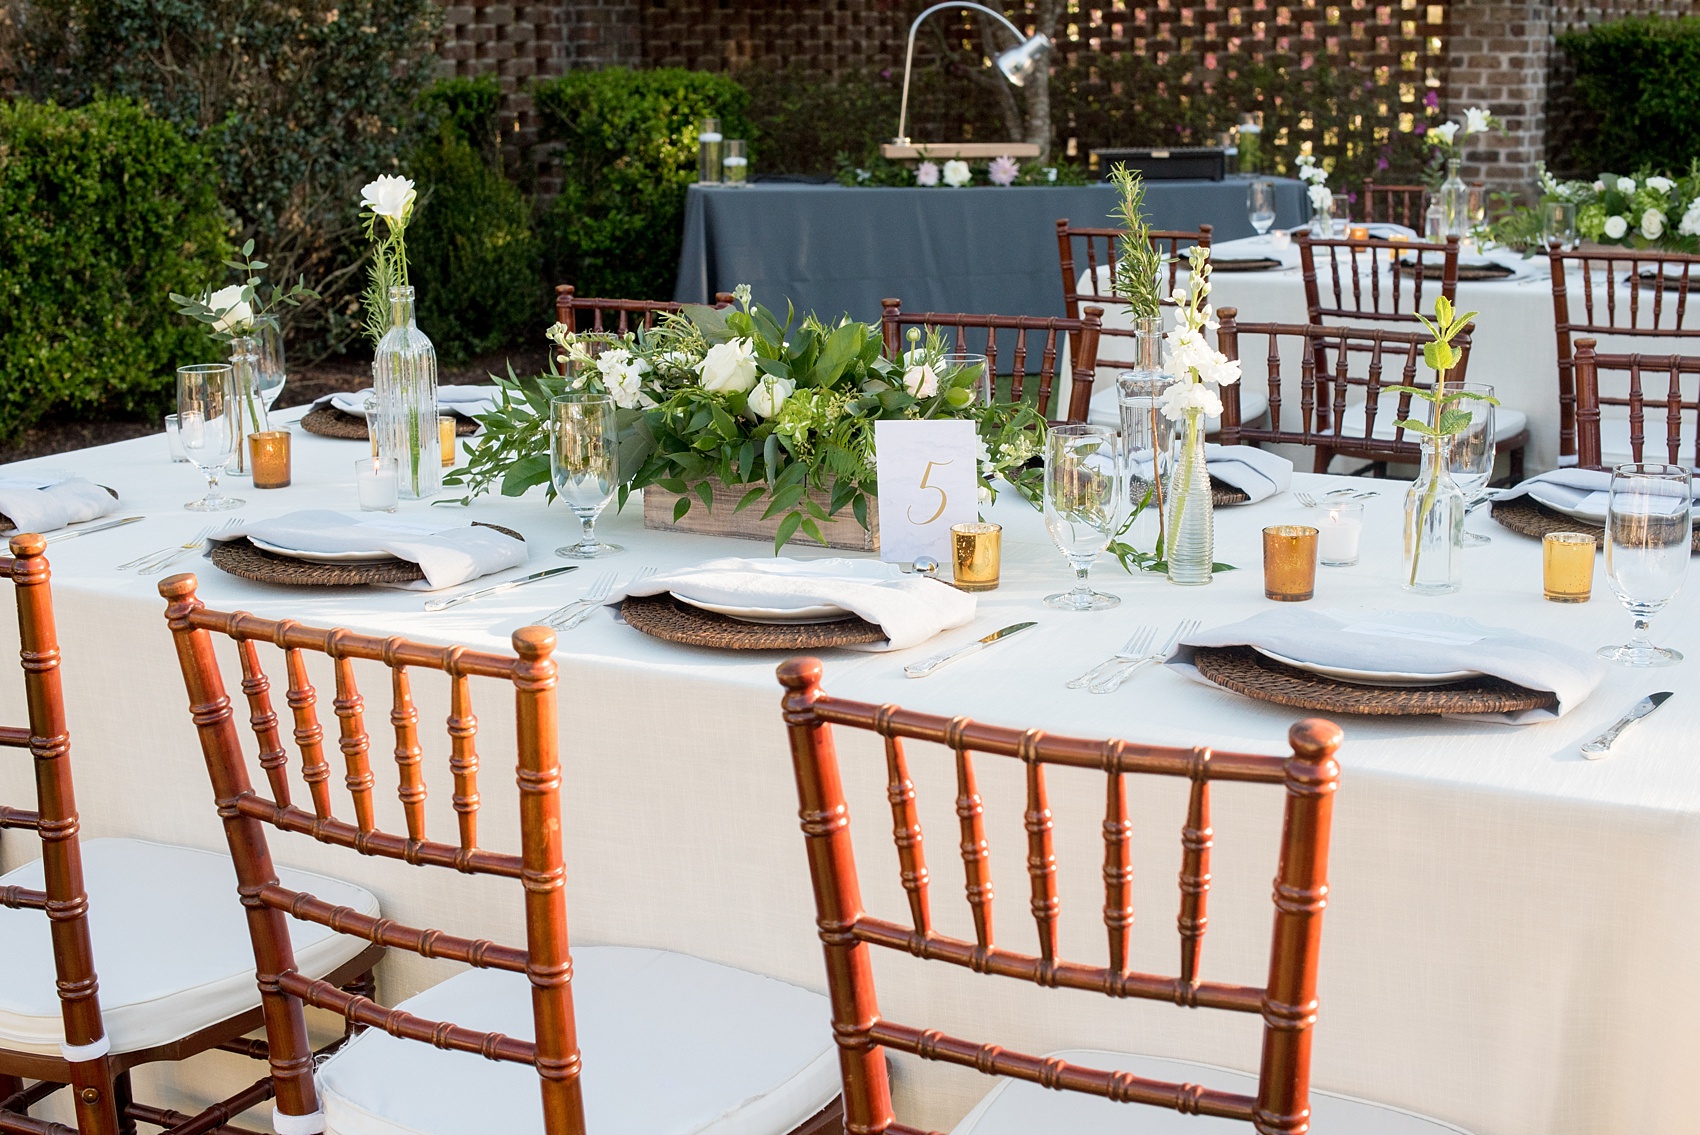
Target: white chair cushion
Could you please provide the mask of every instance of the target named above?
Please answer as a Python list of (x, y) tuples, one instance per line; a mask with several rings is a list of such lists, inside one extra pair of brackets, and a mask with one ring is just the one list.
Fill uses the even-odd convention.
[[(637, 1135), (784, 1135), (828, 1105), (841, 1091), (827, 998), (780, 981), (672, 952), (624, 947), (575, 947), (573, 989), (588, 1131)], [(532, 1067), (446, 1051), (369, 1028), (318, 1069), (318, 1084), (329, 1135), (541, 1135), (543, 1128), (539, 1077)], [(418, 1016), (531, 1040), (534, 1036), (530, 986), (523, 974), (468, 969), (397, 1006)]]
[[(1088, 419), (1090, 423), (1120, 429), (1120, 413), (1115, 385), (1112, 381), (1108, 386), (1098, 390), (1091, 399)], [(1241, 386), (1241, 422), (1248, 425), (1257, 423), (1268, 411), (1268, 387), (1258, 382)], [(1206, 418), (1206, 435), (1216, 435), (1220, 430), (1219, 418)]]
[[(232, 862), (228, 855), (129, 839), (98, 839), (81, 841), (96, 976), (106, 1033), (114, 1053), (136, 1051), (180, 1039), (259, 1005), (252, 948)], [(39, 911), (0, 908), (0, 1048), (57, 1056), (64, 1038), (48, 919)], [(298, 969), (314, 977), (323, 976), (359, 954), (367, 943), (293, 918), (290, 923)], [(375, 896), (359, 887), (311, 873), (280, 868), (280, 883), (373, 916), (380, 910)], [(0, 877), (0, 884), (43, 889), (43, 869), (39, 859)]]
[[(1528, 428), (1528, 417), (1524, 412), (1502, 405), (1495, 411), (1495, 442), (1505, 442)], [(1392, 440), (1395, 436), (1395, 421), (1399, 419), (1397, 394), (1384, 394), (1380, 397), (1375, 421), (1374, 436), (1379, 439)], [(1341, 432), (1347, 437), (1363, 438), (1365, 428), (1365, 402), (1347, 405), (1341, 417)], [(1429, 407), (1426, 402), (1413, 398), (1410, 416), (1426, 421)], [(1414, 443), (1419, 439), (1407, 433), (1406, 439)]]
[[(1187, 1115), (1169, 1109), (1115, 1102), (1081, 1093), (1048, 1089), (1032, 1083), (1003, 1079), (953, 1130), (951, 1135), (1038, 1135), (1043, 1132), (1066, 1132), (1070, 1135), (1248, 1135), (1252, 1127), (1244, 1121)], [(1469, 1135), (1459, 1127), (1410, 1112), (1357, 1099), (1313, 1090), (1311, 1094), (1311, 1135)], [(1128, 1071), (1145, 1078), (1196, 1084), (1255, 1097), (1258, 1080), (1252, 1075), (1188, 1061), (1091, 1050), (1070, 1050), (1052, 1054), (1072, 1063), (1105, 1070)]]

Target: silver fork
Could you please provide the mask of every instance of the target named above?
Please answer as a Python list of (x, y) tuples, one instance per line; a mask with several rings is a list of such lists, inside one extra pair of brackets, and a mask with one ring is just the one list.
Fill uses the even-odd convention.
[(201, 530), (198, 535), (180, 545), (152, 551), (143, 554), (131, 560), (116, 566), (114, 570), (123, 571), (135, 568), (147, 561), (160, 556), (169, 555), (179, 549), (192, 549), (211, 534), (215, 526), (209, 525)]
[(1153, 625), (1140, 625), (1132, 634), (1116, 654), (1091, 668), (1080, 676), (1068, 681), (1066, 687), (1072, 689), (1083, 688), (1109, 668), (1119, 662), (1132, 662), (1143, 656), (1149, 649), (1158, 629)]
[(241, 516), (228, 519), (223, 525), (210, 529), (195, 541), (176, 550), (171, 551), (144, 564), (138, 568), (138, 574), (145, 575), (157, 574), (186, 557), (205, 547), (209, 539), (216, 533), (230, 530), (246, 522)]
[(1097, 694), (1106, 694), (1114, 691), (1131, 676), (1147, 666), (1164, 661), (1173, 650), (1175, 646), (1182, 638), (1195, 632), (1201, 624), (1200, 620), (1192, 619), (1180, 622), (1162, 648), (1124, 665), (1119, 669), (1094, 681), (1088, 687), (1091, 692)]
[[(578, 610), (556, 625), (562, 632), (571, 631), (589, 618), (602, 604), (608, 593), (609, 588), (593, 600), (581, 604)], [(654, 567), (644, 567), (635, 572), (630, 582), (634, 584), (655, 575), (658, 570)]]
[(1300, 505), (1307, 508), (1314, 508), (1319, 506), (1318, 500), (1309, 493), (1295, 490), (1293, 495)]
[(600, 602), (610, 593), (617, 579), (617, 572), (608, 571), (601, 574), (591, 583), (582, 596), (556, 609), (542, 619), (539, 623), (558, 629), (582, 607), (587, 604)]

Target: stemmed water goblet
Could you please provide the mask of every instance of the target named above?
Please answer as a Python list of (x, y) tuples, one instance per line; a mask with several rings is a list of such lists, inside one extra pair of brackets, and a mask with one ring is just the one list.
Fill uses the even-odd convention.
[(1272, 180), (1253, 180), (1249, 185), (1247, 193), (1248, 209), (1248, 218), (1259, 236), (1265, 235), (1274, 223), (1276, 216), (1276, 204), (1275, 185)]
[(236, 452), (239, 415), (235, 411), (232, 388), (232, 367), (228, 364), (197, 364), (178, 368), (177, 379), (178, 433), (185, 456), (199, 468), (209, 483), (206, 497), (185, 504), (184, 508), (195, 511), (224, 511), (242, 506), (242, 500), (221, 494), (218, 478)]
[(1081, 611), (1105, 610), (1119, 605), (1120, 598), (1092, 591), (1087, 578), (1091, 564), (1108, 545), (1117, 528), (1121, 472), (1116, 433), (1111, 427), (1077, 423), (1055, 426), (1049, 431), (1045, 453), (1043, 498), (1045, 523), (1053, 541), (1074, 568), (1077, 581), (1073, 590), (1048, 596), (1043, 601), (1052, 608)]
[(615, 400), (609, 395), (579, 392), (556, 397), (551, 400), (551, 480), (558, 496), (571, 508), (581, 523), (581, 537), (578, 543), (557, 549), (558, 556), (574, 559), (593, 559), (623, 551), (623, 547), (598, 540), (593, 529), (597, 519), (618, 489), (618, 441)]
[[(1458, 389), (1481, 397), (1464, 398), (1453, 404), (1454, 409), (1470, 415), (1470, 424), (1450, 438), (1448, 465), (1451, 476), (1465, 497), (1467, 510), (1486, 495), (1493, 474), (1496, 457), (1496, 405), (1489, 400), (1495, 394), (1493, 385), (1478, 383), (1464, 383)], [(1466, 547), (1482, 546), (1492, 541), (1489, 536), (1467, 531), (1463, 534), (1462, 545)]]
[(1644, 667), (1670, 665), (1683, 659), (1677, 651), (1652, 645), (1647, 634), (1650, 621), (1678, 592), (1686, 574), (1691, 553), (1692, 510), (1691, 474), (1684, 467), (1660, 464), (1640, 463), (1617, 466), (1613, 473), (1608, 500), (1605, 541), (1606, 574), (1612, 589), (1635, 621), (1634, 633), (1627, 645), (1600, 647), (1598, 656), (1627, 665)]

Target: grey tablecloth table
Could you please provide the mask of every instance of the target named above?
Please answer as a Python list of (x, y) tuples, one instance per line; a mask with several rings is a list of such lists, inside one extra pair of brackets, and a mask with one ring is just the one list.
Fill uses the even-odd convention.
[[(1087, 227), (1110, 225), (1116, 197), (1108, 183), (1069, 187), (869, 188), (761, 182), (740, 189), (690, 187), (675, 300), (697, 302), (746, 282), (760, 302), (782, 309), (788, 298), (799, 311), (877, 321), (882, 297), (898, 297), (906, 310), (959, 311), (1019, 315), (1064, 314), (1054, 224), (1059, 217)], [(1189, 229), (1211, 223), (1217, 241), (1253, 235), (1246, 213), (1246, 179), (1162, 181), (1147, 183), (1148, 215), (1154, 228)], [(1277, 228), (1301, 224), (1310, 214), (1301, 184), (1294, 179), (1277, 179)]]

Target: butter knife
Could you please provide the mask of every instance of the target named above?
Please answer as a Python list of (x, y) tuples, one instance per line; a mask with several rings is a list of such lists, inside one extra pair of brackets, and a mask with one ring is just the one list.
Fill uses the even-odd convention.
[(1010, 625), (957, 649), (906, 666), (903, 671), (908, 678), (923, 678), (949, 663), (984, 649), (987, 645), (1010, 637), (1036, 625), (1032, 620)]
[(45, 537), (46, 543), (52, 543), (86, 534), (123, 526), (143, 520), (143, 516), (134, 516), (85, 526), (49, 534)]
[(533, 582), (578, 570), (578, 564), (551, 568), (516, 579), (449, 598), (440, 598), (428, 600), (424, 605), (424, 610), (428, 612), (440, 611), (470, 600), (491, 595)]
[(1648, 716), (1673, 696), (1671, 691), (1652, 693), (1640, 701), (1607, 731), (1581, 747), (1582, 754), (1589, 760), (1599, 760), (1608, 757), (1610, 749), (1622, 732), (1630, 725)]

